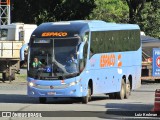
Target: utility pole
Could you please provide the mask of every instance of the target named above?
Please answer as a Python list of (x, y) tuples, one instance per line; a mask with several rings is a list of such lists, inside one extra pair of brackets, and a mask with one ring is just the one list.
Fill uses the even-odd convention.
[(10, 24), (10, 0), (0, 0), (0, 25), (6, 25)]

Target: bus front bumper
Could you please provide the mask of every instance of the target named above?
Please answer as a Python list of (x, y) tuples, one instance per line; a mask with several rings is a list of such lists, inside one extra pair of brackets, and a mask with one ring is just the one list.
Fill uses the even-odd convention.
[(37, 87), (32, 87), (28, 86), (27, 89), (28, 89), (27, 93), (28, 91), (28, 96), (31, 97), (82, 97), (82, 92), (84, 92), (81, 86), (79, 85), (73, 85), (75, 86), (70, 86), (66, 88), (60, 89), (54, 89), (54, 87), (52, 86), (47, 86), (51, 88), (45, 88), (47, 89), (43, 88)]

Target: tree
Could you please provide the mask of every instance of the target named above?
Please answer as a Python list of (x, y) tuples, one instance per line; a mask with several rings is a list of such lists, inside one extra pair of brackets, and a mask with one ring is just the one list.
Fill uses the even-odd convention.
[(142, 31), (145, 31), (146, 34), (154, 37), (160, 38), (160, 1), (158, 0), (155, 0), (147, 2), (146, 3), (143, 10), (142, 10), (141, 14), (142, 14), (140, 18), (139, 19), (138, 23), (140, 26)]
[(68, 20), (83, 19), (87, 16), (88, 16), (95, 6), (94, 1), (95, 0), (14, 0), (16, 1), (11, 1), (12, 7), (12, 14), (11, 18), (12, 22), (16, 22), (33, 23), (39, 24), (43, 22), (53, 21)]
[(158, 0), (124, 0), (126, 1), (129, 8), (129, 23), (132, 23), (139, 24), (142, 31), (144, 31), (146, 34), (151, 36), (160, 38), (160, 13), (159, 15), (160, 11), (160, 1)]
[(128, 15), (128, 8), (126, 2), (121, 0), (95, 0), (96, 7), (91, 14), (90, 13), (89, 19), (98, 19), (110, 22), (127, 22), (128, 20), (127, 21)]
[(35, 23), (40, 24), (42, 22), (47, 21), (45, 22), (55, 20), (55, 16), (54, 12), (55, 13), (57, 14), (56, 11), (57, 6), (61, 4), (62, 2), (62, 0), (53, 0), (55, 1), (51, 0), (16, 0), (14, 1), (10, 1), (12, 2), (11, 5), (11, 18), (12, 22), (17, 22), (21, 21), (19, 22), (30, 23)]
[(14, 0), (16, 1), (12, 0), (11, 1), (11, 22), (26, 22), (31, 20), (29, 19), (33, 17), (31, 15), (29, 16), (28, 6), (26, 4), (26, 0)]
[(137, 17), (141, 16), (141, 12), (144, 7), (144, 2), (145, 4), (146, 0), (126, 0), (127, 3), (129, 8), (129, 23), (137, 23)]

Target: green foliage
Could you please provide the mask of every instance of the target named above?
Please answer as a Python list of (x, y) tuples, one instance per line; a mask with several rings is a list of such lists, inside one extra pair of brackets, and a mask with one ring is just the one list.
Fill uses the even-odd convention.
[(86, 16), (88, 16), (95, 6), (94, 1), (95, 0), (14, 0), (16, 1), (11, 1), (11, 11), (12, 16), (11, 21), (14, 22), (15, 22), (34, 23), (39, 24), (43, 22), (54, 21), (68, 20), (85, 19)]
[(146, 2), (144, 9), (142, 11), (140, 19), (139, 17), (139, 21), (138, 23), (143, 31), (145, 31), (145, 32), (147, 35), (155, 37), (160, 38), (160, 1), (158, 0), (154, 0), (151, 2)]
[(155, 37), (160, 38), (160, 0), (124, 0), (126, 1), (129, 8), (129, 23), (135, 23), (140, 25), (141, 30), (145, 32), (145, 34), (151, 36)]
[(13, 22), (17, 22), (32, 23), (41, 24), (39, 23), (50, 21), (55, 21), (56, 19), (56, 15), (60, 14), (56, 12), (59, 10), (57, 8), (62, 4), (62, 0), (16, 0), (12, 2), (11, 7), (11, 21)]
[(146, 0), (126, 0), (127, 4), (129, 8), (129, 23), (133, 23), (131, 24), (136, 23), (137, 23), (138, 20), (137, 19), (140, 15), (141, 17), (141, 12), (144, 7), (144, 2), (145, 4)]
[(124, 22), (122, 23), (129, 21), (127, 20), (128, 16), (128, 9), (127, 5), (124, 1), (120, 0), (95, 0), (96, 7), (91, 14), (90, 13), (89, 19), (97, 19), (106, 21), (111, 22)]
[(160, 38), (160, 0), (11, 0), (11, 22), (15, 22), (34, 23), (38, 24), (38, 25), (44, 22), (55, 21), (80, 20), (78, 19), (96, 19), (103, 20), (108, 22), (127, 23), (135, 23), (140, 25), (142, 32), (143, 30), (146, 34), (151, 36)]

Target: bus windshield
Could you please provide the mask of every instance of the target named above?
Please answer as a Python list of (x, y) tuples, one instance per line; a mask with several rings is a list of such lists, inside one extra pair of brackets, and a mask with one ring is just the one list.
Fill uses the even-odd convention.
[(79, 40), (79, 38), (75, 38), (55, 39), (51, 38), (51, 39), (46, 38), (44, 39), (37, 38), (37, 39), (32, 40), (29, 50), (29, 59), (28, 76), (37, 79), (46, 80), (53, 79), (51, 80), (58, 79), (63, 79), (77, 76), (79, 72), (77, 62), (78, 62), (77, 57), (77, 51)]

